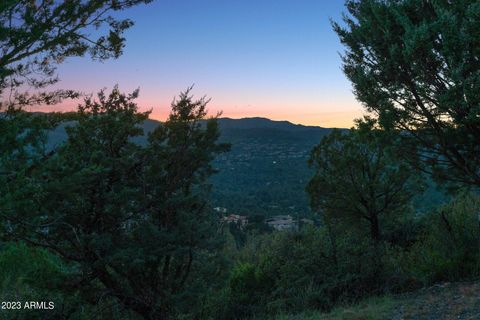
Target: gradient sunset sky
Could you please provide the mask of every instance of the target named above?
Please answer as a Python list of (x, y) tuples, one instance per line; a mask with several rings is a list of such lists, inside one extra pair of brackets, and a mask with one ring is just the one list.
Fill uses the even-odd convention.
[[(123, 55), (118, 59), (101, 63), (92, 61), (88, 58), (69, 59), (59, 67), (60, 87), (79, 90), (88, 93), (96, 92), (102, 88), (111, 89), (116, 83), (124, 93), (140, 87), (140, 96), (137, 101), (142, 110), (153, 108), (152, 118), (164, 120), (169, 111), (172, 98), (194, 83), (193, 95), (213, 98), (208, 108), (212, 114), (222, 109), (224, 117), (236, 118), (257, 116), (303, 124), (327, 127), (351, 127), (354, 118), (363, 114), (362, 107), (354, 98), (350, 84), (341, 70), (341, 60), (339, 54), (344, 50), (330, 24), (329, 18), (339, 21), (344, 7), (344, 0), (201, 0), (157, 0), (152, 3), (123, 11), (119, 16), (131, 18), (136, 24), (124, 34), (127, 40)], [(63, 109), (73, 108), (73, 103), (65, 102)]]

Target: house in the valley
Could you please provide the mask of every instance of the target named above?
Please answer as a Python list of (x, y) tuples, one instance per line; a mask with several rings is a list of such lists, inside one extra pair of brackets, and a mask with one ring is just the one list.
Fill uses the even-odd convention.
[(265, 221), (269, 226), (278, 231), (287, 230), (291, 230), (297, 227), (297, 224), (295, 220), (289, 215), (279, 215), (266, 219)]

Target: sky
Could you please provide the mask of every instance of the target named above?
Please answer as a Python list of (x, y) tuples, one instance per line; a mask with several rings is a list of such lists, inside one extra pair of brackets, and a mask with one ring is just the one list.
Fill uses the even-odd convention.
[[(156, 0), (152, 3), (132, 8), (121, 12), (118, 16), (132, 19), (136, 24), (125, 33), (126, 43), (123, 54), (120, 58), (97, 63), (86, 57), (69, 59), (58, 67), (59, 87), (78, 90), (87, 93), (94, 93), (103, 88), (111, 89), (117, 83), (121, 91), (128, 92), (140, 87), (140, 96), (137, 101), (141, 110), (152, 109), (151, 117), (163, 121), (168, 115), (173, 98), (188, 87), (194, 84), (193, 94), (197, 97), (206, 96), (212, 99), (208, 106), (211, 115), (222, 110), (222, 116), (231, 118), (254, 117), (265, 117), (275, 120), (287, 120), (294, 123), (327, 127), (351, 127), (354, 118), (361, 116), (363, 112), (361, 105), (355, 100), (350, 83), (342, 72), (340, 54), (343, 48), (331, 27), (330, 18), (338, 22), (344, 9), (344, 0), (336, 0)], [(73, 103), (63, 105), (64, 109), (73, 109)]]

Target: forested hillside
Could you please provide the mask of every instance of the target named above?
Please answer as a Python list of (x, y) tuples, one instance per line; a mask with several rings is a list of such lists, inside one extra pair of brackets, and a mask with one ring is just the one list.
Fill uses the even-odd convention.
[(285, 121), (281, 122), (260, 118), (235, 120), (231, 119), (220, 119), (221, 140), (230, 143), (232, 147), (230, 152), (220, 156), (217, 160), (219, 172), (212, 177), (213, 189), (212, 197), (213, 203), (217, 206), (224, 207), (236, 214), (253, 215), (259, 214), (266, 216), (281, 214), (308, 216), (310, 211), (305, 191), (305, 185), (311, 175), (311, 170), (306, 166), (312, 147), (320, 141), (330, 130), (325, 128), (296, 125)]
[[(248, 118), (238, 119), (220, 118), (218, 121), (221, 134), (220, 141), (231, 144), (231, 150), (218, 156), (213, 163), (218, 172), (210, 178), (212, 185), (211, 206), (226, 208), (229, 213), (239, 214), (248, 216), (259, 215), (266, 217), (285, 214), (289, 214), (295, 217), (310, 217), (312, 213), (305, 190), (305, 186), (314, 171), (308, 165), (308, 160), (313, 147), (333, 129), (311, 126), (296, 125), (286, 121), (275, 121), (264, 118)], [(416, 206), (419, 211), (424, 211), (441, 203), (445, 202), (445, 196), (432, 181), (425, 194), (417, 197)], [(74, 126), (74, 122), (69, 122), (61, 125), (49, 133), (49, 149), (60, 145), (66, 138), (65, 126)], [(148, 133), (153, 131), (159, 124), (157, 120), (147, 119), (142, 125), (145, 135), (132, 139), (139, 144), (145, 144)]]
[[(216, 207), (224, 207), (231, 213), (246, 215), (261, 215), (266, 216), (282, 214), (289, 214), (297, 216), (310, 216), (310, 210), (305, 189), (305, 185), (312, 173), (307, 164), (311, 150), (331, 129), (311, 126), (295, 125), (286, 121), (274, 121), (263, 118), (250, 118), (238, 119), (220, 118), (218, 121), (221, 134), (220, 141), (231, 144), (231, 151), (221, 155), (215, 160), (214, 165), (219, 171), (210, 178), (213, 185), (212, 194), (212, 205)], [(60, 126), (49, 134), (49, 147), (52, 148), (61, 144), (66, 138), (65, 126), (74, 125), (74, 121)], [(146, 135), (158, 126), (159, 122), (148, 119), (142, 124)], [(145, 144), (146, 136), (133, 138), (138, 143)]]

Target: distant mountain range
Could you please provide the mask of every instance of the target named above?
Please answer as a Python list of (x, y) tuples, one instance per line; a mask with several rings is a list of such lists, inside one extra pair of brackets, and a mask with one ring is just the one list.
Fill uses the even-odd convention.
[[(228, 212), (248, 215), (259, 214), (267, 216), (282, 214), (288, 214), (305, 216), (309, 215), (308, 201), (305, 193), (305, 185), (312, 174), (307, 164), (310, 151), (314, 145), (318, 144), (323, 136), (332, 130), (320, 127), (298, 125), (285, 121), (274, 121), (264, 118), (246, 118), (240, 119), (218, 118), (221, 135), (220, 141), (231, 143), (232, 147), (230, 152), (220, 155), (215, 161), (215, 165), (219, 172), (212, 177), (211, 181), (213, 185), (212, 200), (213, 205), (227, 208)], [(65, 123), (49, 133), (49, 144), (52, 148), (62, 143), (66, 138), (65, 127), (73, 123)], [(159, 125), (159, 121), (148, 119), (143, 126), (146, 133), (150, 132)], [(145, 143), (145, 137), (134, 139), (139, 143)]]
[(218, 119), (219, 123), (223, 129), (228, 129), (232, 128), (239, 129), (254, 129), (258, 128), (271, 129), (285, 130), (289, 131), (308, 130), (324, 130), (326, 129), (321, 127), (315, 126), (309, 126), (294, 124), (288, 121), (279, 121), (271, 120), (267, 118), (259, 117), (252, 117), (250, 118), (233, 119), (231, 118), (222, 118)]

